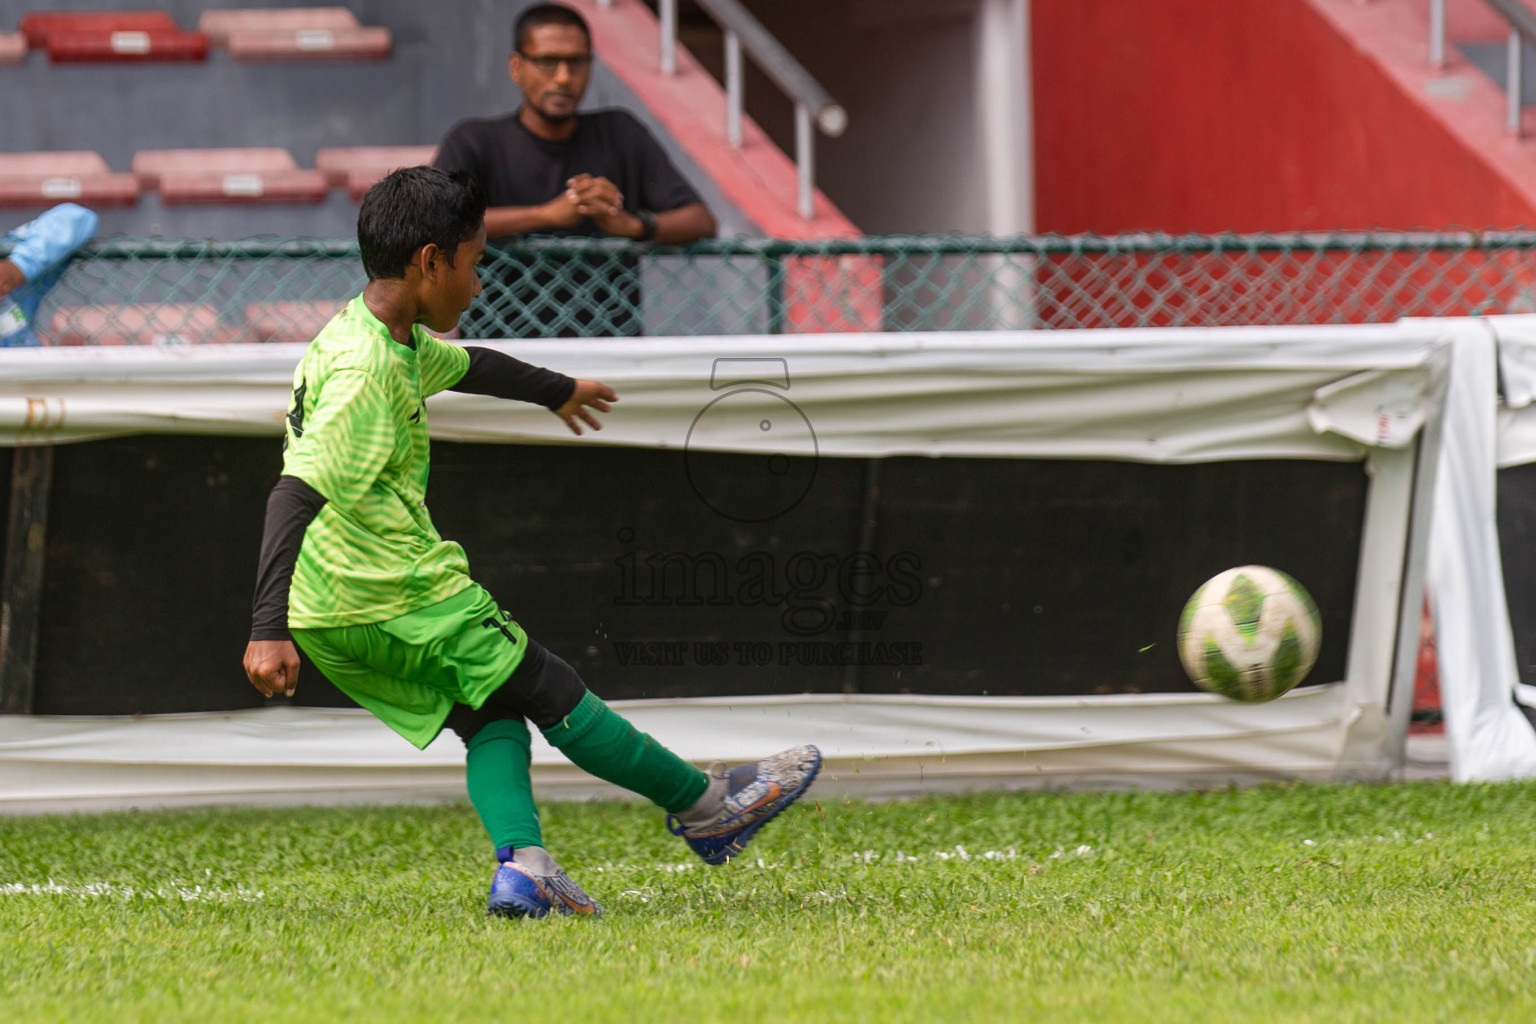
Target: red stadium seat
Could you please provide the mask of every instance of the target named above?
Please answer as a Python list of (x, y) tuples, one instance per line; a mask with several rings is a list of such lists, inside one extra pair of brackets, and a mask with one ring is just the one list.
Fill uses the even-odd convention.
[(92, 12), (34, 12), (23, 15), (18, 28), (26, 37), (30, 48), (44, 49), (50, 36), (56, 33), (86, 33), (109, 34), (115, 32), (177, 32), (180, 28), (170, 14), (163, 11)]
[(22, 17), (19, 27), (31, 48), (46, 49), (51, 60), (56, 62), (147, 61), (200, 61), (206, 59), (207, 39), (202, 33), (182, 31), (173, 18), (164, 11), (139, 11), (121, 12), (99, 11), (92, 12), (52, 13), (33, 12)]
[(58, 307), (52, 317), (51, 330), (43, 340), (55, 345), (73, 346), (96, 345), (153, 345), (174, 346), (200, 344), (221, 344), (242, 340), (243, 333), (221, 322), (214, 306), (206, 304), (170, 303)]
[(273, 32), (294, 32), (308, 30), (325, 30), (336, 32), (359, 28), (359, 24), (351, 11), (343, 7), (316, 7), (312, 8), (264, 8), (213, 10), (206, 11), (199, 17), (198, 30), (208, 36), (212, 44), (218, 46), (227, 45), (232, 33)]
[(203, 174), (199, 173), (167, 173), (160, 178), (159, 192), (165, 205), (237, 202), (256, 203), (318, 203), (324, 200), (328, 187), (323, 173), (312, 170), (291, 170), (248, 173)]
[(286, 150), (275, 148), (244, 149), (168, 150), (141, 151), (133, 157), (133, 171), (144, 189), (158, 189), (164, 203), (282, 202), (322, 202), (328, 187), (325, 176), (321, 171), (298, 169), (292, 156)]
[(57, 63), (76, 62), (198, 62), (206, 59), (208, 48), (207, 38), (202, 33), (174, 30), (54, 31), (49, 33), (46, 46), (50, 60)]
[(391, 55), (392, 37), (388, 29), (380, 27), (361, 27), (343, 30), (321, 29), (304, 29), (274, 32), (261, 31), (231, 33), (227, 46), (231, 59), (238, 61), (293, 60), (383, 59)]
[(227, 46), (233, 60), (380, 59), (388, 56), (392, 48), (392, 38), (388, 28), (360, 26), (352, 13), (344, 7), (317, 8), (208, 10), (200, 17), (199, 28), (214, 44)]
[(136, 204), (140, 189), (134, 175), (112, 173), (98, 153), (86, 151), (63, 152), (0, 153), (0, 206), (11, 207), (49, 206), (62, 201), (70, 200), (93, 206), (126, 206)]
[(94, 151), (58, 151), (54, 152), (0, 153), (0, 177), (15, 178), (31, 178), (57, 176), (86, 176), (110, 173), (110, 169), (102, 157)]
[(331, 185), (345, 185), (353, 201), (359, 201), (365, 191), (391, 171), (403, 167), (429, 165), (435, 158), (436, 146), (380, 146), (376, 147), (332, 147), (320, 149), (316, 156), (316, 168), (325, 173)]
[(245, 310), (247, 331), (251, 341), (278, 343), (306, 343), (312, 340), (337, 312), (347, 304), (347, 299), (314, 301), (279, 301), (250, 304)]
[(244, 174), (296, 170), (298, 164), (287, 150), (274, 147), (258, 148), (146, 150), (135, 153), (132, 162), (132, 170), (144, 189), (157, 189), (164, 174)]
[(19, 33), (0, 33), (0, 64), (24, 63), (28, 50), (28, 45), (26, 35)]

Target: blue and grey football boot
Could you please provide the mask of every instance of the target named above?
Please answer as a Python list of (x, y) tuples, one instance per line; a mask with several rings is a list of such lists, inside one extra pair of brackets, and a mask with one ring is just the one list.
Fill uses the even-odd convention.
[(498, 850), (499, 865), (491, 886), (487, 911), (491, 916), (544, 918), (552, 911), (565, 915), (597, 916), (603, 909), (540, 848), (518, 848), (510, 857), (505, 849)]
[(723, 864), (738, 856), (760, 829), (807, 791), (817, 776), (823, 761), (819, 750), (813, 745), (801, 745), (752, 763), (726, 770), (723, 761), (711, 766), (709, 787), (697, 803), (682, 814), (666, 816), (669, 830), (681, 837), (709, 865)]

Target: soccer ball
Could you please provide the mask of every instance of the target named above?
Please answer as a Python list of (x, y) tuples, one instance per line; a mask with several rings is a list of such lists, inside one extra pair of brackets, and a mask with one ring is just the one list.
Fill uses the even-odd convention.
[(1192, 681), (1203, 689), (1246, 703), (1274, 700), (1302, 681), (1313, 667), (1320, 647), (1321, 625), (1317, 607), (1308, 592), (1289, 575), (1269, 567), (1249, 565), (1226, 570), (1209, 580), (1192, 595), (1182, 613), (1177, 634), (1181, 662)]

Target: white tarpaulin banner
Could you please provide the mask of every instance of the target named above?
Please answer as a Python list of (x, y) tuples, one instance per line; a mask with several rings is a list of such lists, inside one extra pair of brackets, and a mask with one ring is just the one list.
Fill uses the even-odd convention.
[[(827, 750), (831, 786), (870, 792), (920, 792), (929, 787), (1059, 785), (1094, 780), (1143, 786), (1271, 777), (1381, 777), (1394, 767), (1388, 700), (1409, 687), (1418, 608), (1405, 612), (1403, 593), (1419, 593), (1428, 517), (1412, 515), (1437, 462), (1418, 451), (1437, 442), (1456, 331), (1423, 321), (1381, 326), (503, 342), (494, 346), (527, 361), (610, 384), (622, 395), (598, 440), (611, 445), (757, 451), (756, 416), (707, 416), (722, 401), (792, 403), (812, 424), (819, 454), (1039, 457), (1179, 462), (1237, 459), (1313, 459), (1365, 461), (1372, 473), (1345, 676), (1257, 707), (1191, 694), (1044, 698), (802, 695), (621, 702), (626, 715), (691, 761), (736, 760), (808, 740)], [(365, 714), (285, 707), (224, 714), (156, 716), (140, 719), (0, 717), (0, 810), (275, 799), (380, 799), (462, 792), (462, 753), (451, 736), (421, 754)], [(51, 444), (131, 433), (279, 435), (301, 346), (0, 351), (0, 444)], [(574, 441), (557, 418), (535, 407), (446, 393), (431, 400), (429, 421), (435, 439), (556, 445)], [(545, 792), (590, 792), (594, 787), (548, 747), (537, 746), (534, 778)]]
[(1462, 781), (1536, 777), (1536, 729), (1517, 703), (1536, 710), (1536, 688), (1520, 681), (1505, 587), (1496, 513), (1497, 471), (1536, 461), (1536, 316), (1505, 316), (1486, 319), (1491, 341), (1458, 346), (1443, 455), (1442, 493), (1437, 495), (1429, 591), (1436, 623), (1440, 681), (1453, 777)]
[[(1297, 690), (1269, 705), (1245, 705), (1202, 694), (1048, 698), (812, 695), (614, 702), (613, 706), (639, 728), (699, 764), (742, 761), (803, 742), (816, 743), (827, 758), (818, 792), (892, 796), (965, 788), (1000, 788), (1089, 783), (1155, 787), (1243, 780), (1338, 777), (1342, 774), (1369, 775), (1373, 766), (1345, 762), (1346, 687), (1326, 684)], [(464, 798), (463, 745), (450, 731), (419, 752), (364, 711), (275, 707), (230, 713), (85, 719), (0, 716), (0, 813), (299, 799), (370, 801), (422, 798)], [(545, 796), (618, 796), (621, 791), (581, 773), (534, 731), (534, 785)]]
[[(923, 455), (1100, 458), (1182, 462), (1238, 458), (1360, 459), (1367, 447), (1409, 444), (1431, 406), (1428, 396), (1444, 372), (1445, 342), (1433, 324), (1333, 327), (1001, 333), (890, 334), (507, 342), (492, 345), (528, 362), (611, 384), (623, 399), (605, 420), (603, 444), (754, 452), (762, 446), (755, 415), (700, 415), (723, 394), (764, 396), (759, 401), (792, 402), (813, 424), (818, 453), (833, 456)], [(0, 350), (0, 444), (58, 443), (132, 433), (279, 435), (291, 399), (292, 375), (303, 345)], [(434, 439), (500, 443), (579, 443), (557, 419), (538, 407), (448, 392), (431, 400), (430, 425)]]
[(1496, 401), (1503, 332), (1513, 326), (1498, 319), (1456, 321), (1457, 339), (1444, 423), (1440, 469), (1434, 501), (1427, 584), (1436, 633), (1438, 673), (1452, 775), (1460, 781), (1501, 779), (1536, 774), (1536, 736), (1510, 698), (1518, 679), (1503, 580), (1496, 520)]

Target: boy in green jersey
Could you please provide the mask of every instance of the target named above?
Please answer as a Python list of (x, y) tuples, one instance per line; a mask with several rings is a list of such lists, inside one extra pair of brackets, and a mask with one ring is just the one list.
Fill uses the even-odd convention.
[(608, 386), (535, 367), (488, 348), (455, 346), (427, 332), (451, 330), (480, 289), (476, 266), (485, 251), (484, 194), (472, 179), (420, 166), (396, 171), (366, 193), (359, 213), (359, 242), (368, 284), (312, 341), (295, 372), (282, 475), (269, 497), (250, 640), (243, 663), (251, 681), (265, 696), (294, 695), (299, 664), (295, 641), (339, 688), (421, 749), (447, 725), (466, 742), (468, 793), (497, 851), (489, 912), (512, 917), (597, 913), (600, 908), (545, 851), (530, 783), (530, 721), (570, 760), (590, 773), (647, 797), (668, 812), (668, 825), (710, 864), (726, 863), (760, 828), (808, 789), (822, 763), (816, 747), (802, 746), (727, 771), (722, 763), (701, 772), (635, 728), (589, 691), (569, 664), (536, 643), (469, 575), (464, 550), (438, 536), (424, 503), (429, 461), (426, 397), (449, 390), (541, 403), (579, 435), (618, 399)]

